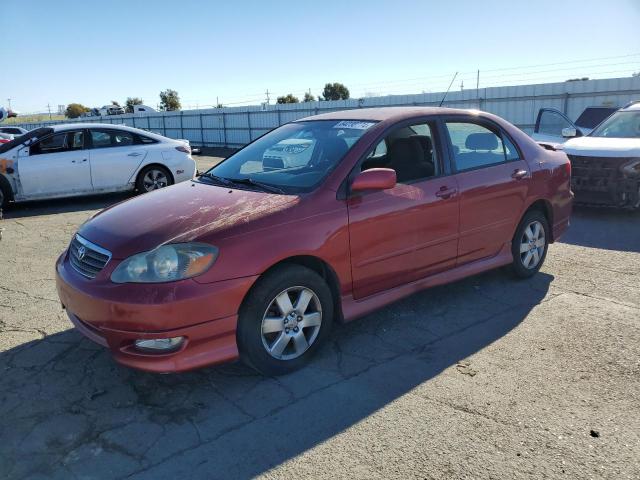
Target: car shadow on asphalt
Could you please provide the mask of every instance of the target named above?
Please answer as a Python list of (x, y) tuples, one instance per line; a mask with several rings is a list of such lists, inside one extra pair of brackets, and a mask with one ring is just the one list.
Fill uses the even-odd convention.
[(553, 277), (543, 272), (526, 281), (515, 281), (502, 270), (497, 270), (419, 293), (356, 321), (335, 327), (328, 342), (306, 369), (278, 378), (263, 377), (240, 363), (218, 366), (184, 374), (158, 375), (134, 371), (115, 364), (107, 351), (69, 330), (19, 345), (0, 354), (3, 387), (0, 393), (0, 469), (10, 478), (40, 475), (47, 478), (85, 477), (90, 478), (251, 478), (298, 456), (364, 420), (452, 366), (460, 382), (471, 382), (488, 373), (470, 357), (516, 328), (534, 308), (546, 299)]
[(100, 210), (133, 197), (135, 193), (129, 192), (97, 195), (93, 196), (75, 197), (23, 202), (9, 205), (10, 207), (3, 210), (3, 219), (17, 219), (36, 216), (85, 211), (90, 210)]
[[(609, 208), (601, 208), (581, 206), (576, 206), (572, 214), (572, 223), (565, 235), (561, 238), (560, 242), (585, 247), (632, 252), (640, 252), (640, 211), (632, 211)], [(617, 236), (611, 232), (618, 232)]]

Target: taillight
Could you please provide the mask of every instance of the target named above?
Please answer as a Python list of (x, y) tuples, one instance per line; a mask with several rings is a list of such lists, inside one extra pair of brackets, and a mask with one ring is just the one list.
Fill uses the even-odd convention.
[(191, 154), (191, 148), (188, 146), (181, 146), (183, 145), (175, 147), (176, 151), (177, 150), (184, 153)]
[(571, 162), (569, 161), (567, 161), (564, 165), (565, 172), (568, 178), (572, 177), (571, 176)]

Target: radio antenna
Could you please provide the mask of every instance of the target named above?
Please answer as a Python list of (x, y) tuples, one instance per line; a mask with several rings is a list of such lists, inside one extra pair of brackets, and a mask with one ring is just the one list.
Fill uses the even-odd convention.
[(444, 102), (449, 91), (458, 74), (458, 72), (456, 72), (453, 77), (439, 105), (439, 107), (442, 107), (443, 103)]

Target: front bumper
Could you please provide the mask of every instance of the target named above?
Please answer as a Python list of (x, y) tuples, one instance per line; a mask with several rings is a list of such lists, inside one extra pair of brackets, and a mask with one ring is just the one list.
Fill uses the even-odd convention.
[[(106, 281), (88, 280), (73, 270), (67, 263), (65, 252), (56, 264), (56, 285), (59, 297), (72, 323), (84, 336), (109, 349), (117, 362), (136, 369), (160, 373), (185, 371), (233, 360), (239, 356), (236, 341), (237, 313), (244, 297), (257, 277), (247, 277), (208, 284), (199, 284), (192, 280), (162, 284), (148, 285), (136, 284), (116, 285)], [(186, 337), (178, 351), (155, 353), (143, 352), (135, 348), (134, 343), (136, 339), (154, 339), (171, 337)]]
[(569, 155), (572, 166), (571, 188), (575, 194), (575, 203), (580, 204), (619, 207), (624, 208), (640, 208), (640, 178), (634, 178), (626, 175), (621, 171), (624, 164), (632, 159), (628, 158), (604, 157), (592, 157)]

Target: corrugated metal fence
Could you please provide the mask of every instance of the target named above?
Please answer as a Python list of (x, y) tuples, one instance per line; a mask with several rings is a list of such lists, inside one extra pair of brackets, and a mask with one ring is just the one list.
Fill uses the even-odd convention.
[[(437, 106), (445, 93), (424, 93), (412, 95), (399, 95), (332, 101), (277, 105), (219, 108), (84, 118), (74, 121), (122, 124), (154, 132), (168, 137), (188, 139), (193, 145), (237, 147), (245, 144), (279, 125), (311, 115), (335, 110), (373, 107), (417, 105), (422, 106)], [(621, 78), (487, 88), (450, 92), (442, 106), (457, 108), (475, 108), (496, 114), (513, 123), (528, 133), (532, 132), (538, 109), (545, 107), (556, 108), (575, 120), (587, 106), (622, 106), (633, 100), (640, 100), (640, 77)], [(36, 123), (21, 125), (29, 129), (48, 125), (74, 122), (68, 120)]]

